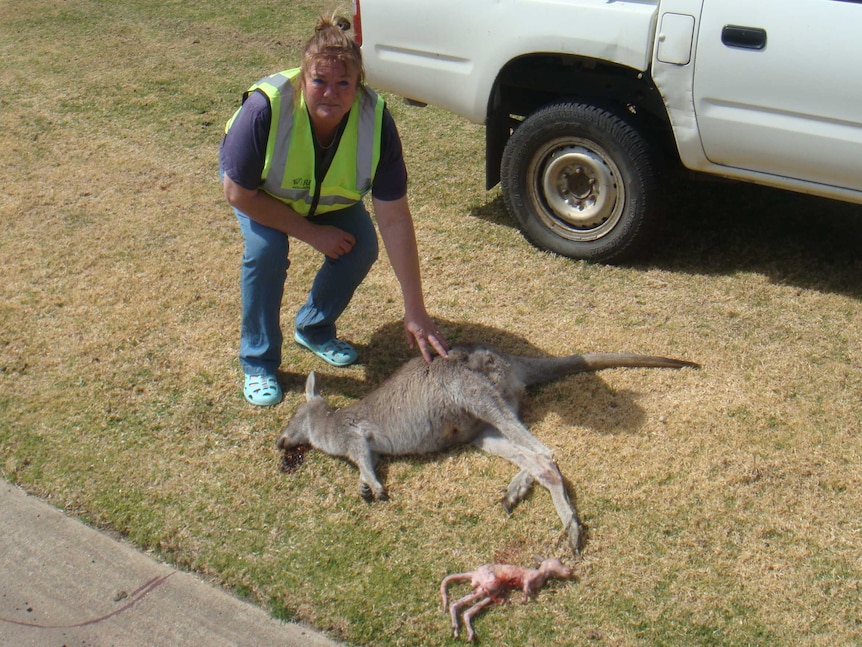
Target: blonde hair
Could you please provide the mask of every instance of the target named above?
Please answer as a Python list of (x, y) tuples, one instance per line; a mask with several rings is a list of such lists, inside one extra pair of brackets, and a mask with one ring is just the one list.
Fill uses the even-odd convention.
[(301, 73), (298, 78), (304, 78), (313, 64), (320, 60), (332, 60), (340, 62), (349, 70), (356, 70), (358, 74), (358, 84), (363, 85), (365, 78), (365, 73), (360, 46), (356, 42), (347, 32), (351, 29), (351, 23), (347, 18), (334, 14), (330, 17), (320, 16), (315, 25), (315, 32), (307, 42), (303, 52), (300, 68)]

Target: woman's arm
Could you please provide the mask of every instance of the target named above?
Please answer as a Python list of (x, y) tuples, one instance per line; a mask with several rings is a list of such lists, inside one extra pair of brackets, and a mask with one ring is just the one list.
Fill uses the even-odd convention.
[(401, 287), (405, 310), (404, 325), (409, 347), (417, 345), (425, 360), (431, 363), (434, 352), (446, 358), (448, 349), (447, 342), (427, 313), (425, 308), (416, 240), (412, 218), (406, 196), (397, 200), (387, 201), (371, 198), (380, 231), (389, 259)]
[(350, 251), (355, 243), (354, 236), (335, 227), (316, 225), (292, 209), (286, 204), (258, 189), (249, 190), (236, 183), (225, 173), (224, 180), (224, 195), (230, 205), (260, 224), (277, 230), (291, 237), (303, 241), (327, 256), (337, 258)]

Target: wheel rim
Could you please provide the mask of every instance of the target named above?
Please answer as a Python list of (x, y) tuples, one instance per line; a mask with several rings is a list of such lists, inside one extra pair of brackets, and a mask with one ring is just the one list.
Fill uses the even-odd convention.
[(562, 237), (576, 241), (591, 241), (605, 236), (616, 226), (622, 214), (625, 203), (625, 191), (620, 172), (616, 164), (592, 143), (575, 137), (550, 141), (533, 156), (528, 172), (528, 184), (532, 198), (537, 206), (536, 212), (546, 226)]

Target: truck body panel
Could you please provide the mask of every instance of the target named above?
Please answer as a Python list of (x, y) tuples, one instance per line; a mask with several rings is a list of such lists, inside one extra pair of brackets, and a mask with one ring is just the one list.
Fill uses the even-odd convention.
[[(378, 89), (392, 91), (408, 99), (438, 106), (463, 116), (475, 123), (484, 123), (493, 86), (501, 69), (512, 60), (537, 53), (572, 54), (608, 61), (641, 71), (648, 70), (657, 2), (590, 0), (489, 0), (417, 2), (412, 0), (366, 0), (361, 4), (363, 55), (370, 84)], [(402, 16), (395, 29), (391, 16)]]
[[(773, 18), (789, 11), (783, 0), (727, 0), (705, 3), (695, 69), (694, 96), (698, 127), (707, 158), (715, 164), (793, 178), (801, 178), (820, 184), (862, 191), (862, 85), (859, 81), (858, 63), (862, 60), (862, 40), (858, 37), (862, 16), (862, 6), (831, 0), (795, 2), (792, 20), (777, 20)], [(727, 44), (727, 26), (742, 23), (763, 30), (764, 47), (760, 50)]]

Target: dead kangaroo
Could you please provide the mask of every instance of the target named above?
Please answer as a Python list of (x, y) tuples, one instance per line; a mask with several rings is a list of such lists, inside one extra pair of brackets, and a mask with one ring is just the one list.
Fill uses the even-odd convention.
[(350, 459), (360, 470), (360, 492), (363, 497), (384, 500), (388, 498), (374, 471), (380, 455), (403, 455), (433, 453), (458, 444), (470, 442), (485, 451), (511, 461), (521, 469), (511, 482), (502, 501), (507, 511), (511, 511), (526, 497), (536, 480), (548, 489), (568, 537), (570, 548), (576, 555), (580, 547), (580, 521), (566, 491), (563, 478), (551, 451), (534, 437), (518, 418), (519, 403), (525, 387), (575, 373), (622, 367), (698, 367), (696, 363), (662, 357), (617, 353), (603, 353), (544, 358), (509, 355), (485, 345), (458, 346), (450, 350), (448, 359), (436, 358), (428, 365), (421, 357), (409, 361), (375, 390), (359, 401), (341, 409), (333, 409), (318, 393), (314, 371), (309, 375), (306, 384), (306, 402), (298, 408), (277, 442), (277, 447), (287, 452), (306, 444), (329, 454)]

